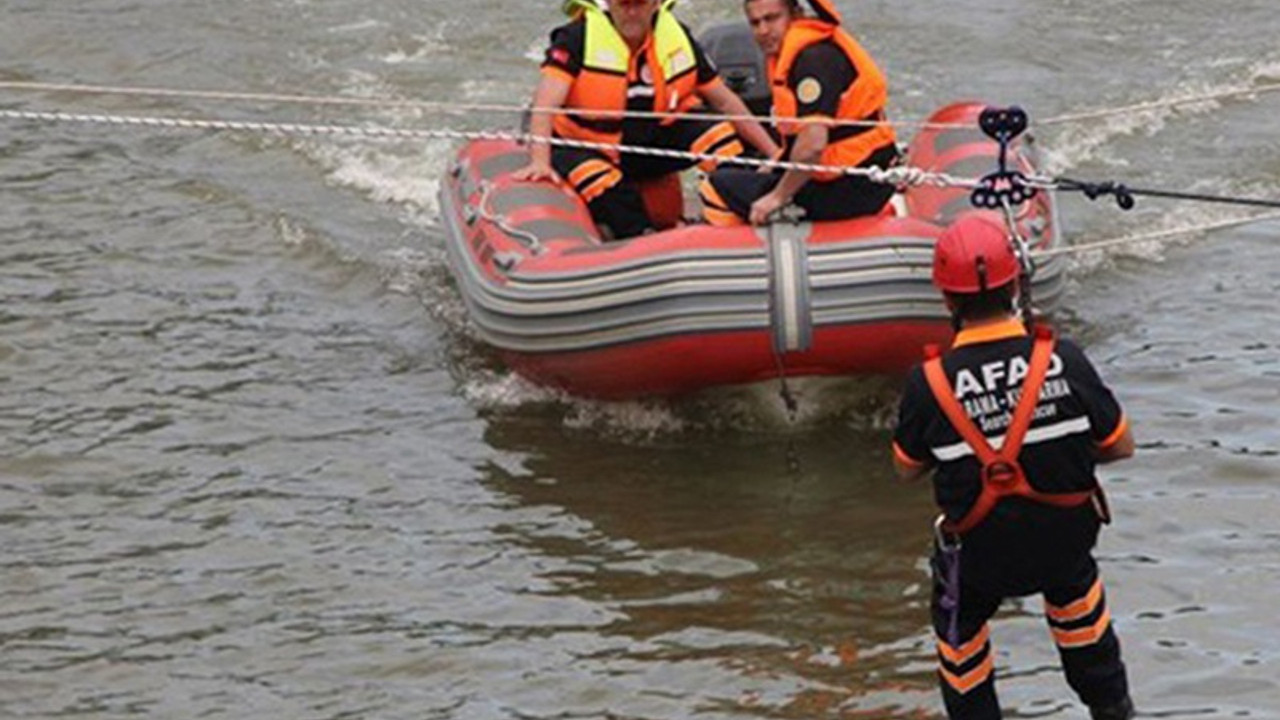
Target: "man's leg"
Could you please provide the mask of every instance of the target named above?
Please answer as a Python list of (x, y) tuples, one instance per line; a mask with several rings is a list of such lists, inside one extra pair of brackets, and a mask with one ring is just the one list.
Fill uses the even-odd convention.
[(1088, 555), (1080, 561), (1078, 570), (1062, 584), (1044, 592), (1046, 618), (1059, 651), (1068, 683), (1098, 720), (1127, 720), (1133, 712), (1119, 641), (1113, 627), (1102, 582), (1093, 557)]
[[(623, 156), (622, 167), (627, 178), (644, 179), (681, 171), (697, 165), (702, 172), (711, 172), (720, 162), (743, 155), (744, 147), (731, 123), (690, 118), (665, 126), (655, 124), (643, 133), (633, 133), (635, 143), (661, 150), (672, 150), (700, 155), (713, 156), (705, 160), (696, 160), (689, 158), (669, 158), (629, 153)], [(628, 138), (629, 145), (633, 138)]]
[(607, 231), (602, 227), (601, 232), (610, 234), (618, 240), (643, 234), (652, 227), (639, 192), (630, 184), (623, 182), (623, 173), (617, 163), (598, 151), (575, 148), (556, 147), (552, 154), (553, 166), (586, 203), (597, 225), (608, 227)]
[(781, 172), (763, 173), (742, 168), (729, 167), (719, 169), (707, 176), (700, 185), (699, 192), (703, 207), (704, 219), (711, 225), (727, 227), (744, 224), (749, 216), (752, 204), (771, 190), (781, 178)]
[[(874, 215), (880, 212), (895, 192), (894, 186), (872, 181), (861, 175), (846, 175), (831, 181), (826, 182), (810, 181), (796, 195), (794, 202), (805, 210), (807, 220), (816, 221), (835, 220)], [(896, 148), (886, 147), (872, 155), (861, 167), (889, 167), (897, 161), (898, 154)]]
[(936, 550), (932, 561), (933, 587), (931, 607), (932, 621), (936, 637), (939, 666), (939, 683), (950, 720), (998, 720), (1002, 717), (995, 689), (994, 659), (989, 637), (989, 621), (998, 609), (1002, 598), (963, 583), (963, 567), (960, 571), (960, 589), (953, 634), (952, 610), (949, 606), (947, 588), (949, 574), (942, 553)]
[(688, 120), (675, 124), (688, 126), (680, 131), (692, 137), (687, 143), (680, 143), (694, 154), (712, 157), (698, 161), (698, 167), (705, 173), (709, 173), (718, 167), (721, 162), (741, 156), (744, 152), (744, 147), (732, 124), (726, 121), (715, 122)]

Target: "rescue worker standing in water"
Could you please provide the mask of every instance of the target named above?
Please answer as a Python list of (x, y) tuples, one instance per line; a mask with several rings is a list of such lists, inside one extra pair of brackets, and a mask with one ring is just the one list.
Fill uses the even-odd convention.
[(1030, 336), (1013, 311), (1021, 269), (1004, 226), (987, 215), (968, 212), (942, 233), (934, 251), (933, 278), (958, 326), (953, 348), (944, 355), (932, 354), (908, 376), (892, 445), (898, 476), (908, 480), (932, 471), (935, 497), (942, 510), (934, 531), (932, 622), (937, 636), (940, 683), (948, 715), (954, 720), (998, 720), (1001, 716), (996, 694), (988, 622), (1005, 598), (1041, 594), (1049, 627), (1059, 651), (1067, 682), (1097, 720), (1126, 720), (1134, 715), (1125, 670), (1098, 568), (1092, 554), (1101, 524), (1108, 521), (1105, 499), (1094, 475), (1096, 465), (1132, 456), (1135, 444), (1125, 414), (1078, 346), (1040, 327)]
[[(675, 0), (612, 0), (598, 5), (594, 0), (567, 0), (563, 6), (574, 21), (553, 30), (534, 98), (530, 132), (534, 137), (556, 137), (603, 144), (653, 147), (731, 158), (743, 153), (740, 135), (768, 157), (781, 151), (765, 129), (751, 115), (743, 101), (727, 87), (691, 33), (670, 12)], [(695, 160), (660, 158), (602, 149), (584, 149), (533, 142), (530, 164), (516, 173), (518, 180), (566, 179), (588, 205), (594, 219), (617, 239), (640, 235), (653, 227), (642, 197), (632, 181), (656, 178), (693, 166)], [(729, 123), (687, 118), (623, 117), (625, 111), (649, 113), (684, 113), (697, 109), (704, 101), (720, 113), (741, 118)], [(703, 170), (712, 170), (715, 162), (703, 162)], [(550, 112), (562, 108), (573, 112)]]
[[(778, 158), (800, 164), (868, 168), (888, 168), (898, 161), (895, 132), (884, 120), (888, 82), (871, 57), (843, 27), (841, 17), (829, 0), (808, 0), (817, 17), (805, 18), (797, 0), (744, 0), (744, 10), (758, 44), (766, 57), (773, 98), (773, 113), (779, 133), (786, 141), (786, 152)], [(700, 188), (706, 221), (716, 225), (763, 224), (778, 210), (793, 202), (804, 210), (808, 220), (834, 220), (874, 214), (882, 209), (895, 192), (892, 186), (868, 180), (865, 176), (830, 173), (817, 174), (794, 169), (763, 173), (727, 166), (714, 172)]]

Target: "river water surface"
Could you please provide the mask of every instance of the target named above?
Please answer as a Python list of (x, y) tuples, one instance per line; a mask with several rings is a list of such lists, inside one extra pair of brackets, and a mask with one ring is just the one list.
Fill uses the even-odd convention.
[[(720, 392), (685, 401), (605, 404), (566, 400), (509, 376), (472, 337), (445, 268), (435, 194), (452, 142), (381, 142), (5, 120), (0, 126), (0, 718), (552, 719), (938, 718), (924, 566), (931, 509), (927, 486), (892, 483), (887, 448), (896, 390), (891, 382), (841, 381), (804, 385), (800, 417), (788, 420), (772, 387)], [(1280, 579), (1280, 409), (1280, 224), (1270, 222), (1075, 255), (1062, 325), (1085, 345), (1132, 415), (1140, 455), (1103, 471), (1117, 517), (1098, 549), (1139, 706), (1149, 718), (1280, 718), (1280, 632), (1274, 605)], [(501, 0), (0, 0), (0, 80), (518, 105), (526, 99), (557, 3)], [(892, 116), (914, 120), (957, 98), (1021, 104), (1038, 120), (1101, 108), (1268, 86), (1280, 81), (1280, 18), (1272, 0), (956, 0), (870, 0), (840, 4), (893, 82)], [(1280, 96), (1266, 93), (1043, 127), (1036, 132), (1055, 172), (1181, 190), (1280, 197)], [(467, 129), (512, 127), (511, 115), (0, 89), (0, 109)], [(1010, 717), (1084, 718), (1062, 679), (1037, 602), (1011, 603), (994, 632), (1002, 698)], [(1075, 244), (1238, 217), (1237, 209), (1144, 199), (1128, 214), (1103, 201), (1063, 198), (1069, 240)], [(689, 0), (678, 11), (694, 28), (737, 17), (738, 0)]]

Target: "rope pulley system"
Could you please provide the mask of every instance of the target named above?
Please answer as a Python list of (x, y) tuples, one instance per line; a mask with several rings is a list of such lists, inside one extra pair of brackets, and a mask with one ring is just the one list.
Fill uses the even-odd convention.
[(1031, 186), (1029, 179), (1020, 171), (1009, 168), (1009, 152), (1012, 141), (1027, 130), (1029, 123), (1027, 114), (1018, 106), (1006, 108), (989, 107), (980, 113), (979, 126), (982, 132), (999, 144), (998, 169), (982, 178), (971, 194), (971, 202), (976, 207), (994, 210), (1010, 206), (1020, 206), (1036, 196), (1038, 190)]
[(1028, 114), (1018, 106), (1006, 108), (988, 107), (980, 113), (978, 123), (983, 133), (997, 143), (999, 147), (996, 170), (980, 179), (970, 195), (971, 204), (981, 209), (1002, 211), (1012, 249), (1019, 262), (1020, 291), (1018, 295), (1018, 309), (1024, 323), (1030, 328), (1033, 322), (1032, 283), (1035, 272), (1035, 265), (1030, 244), (1019, 228), (1016, 209), (1037, 196), (1038, 190), (1023, 172), (1010, 167), (1010, 152), (1012, 143), (1029, 128)]

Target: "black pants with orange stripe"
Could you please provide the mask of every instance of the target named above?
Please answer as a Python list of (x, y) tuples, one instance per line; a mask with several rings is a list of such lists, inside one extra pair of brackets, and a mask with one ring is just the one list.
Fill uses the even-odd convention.
[[(872, 215), (880, 211), (891, 198), (895, 190), (892, 186), (873, 182), (862, 176), (847, 175), (825, 182), (812, 181), (804, 184), (791, 201), (805, 211), (805, 219), (812, 221), (837, 220)], [(783, 170), (766, 173), (739, 167), (727, 167), (716, 170), (704, 181), (700, 190), (705, 219), (713, 225), (726, 226), (740, 224), (748, 218), (754, 202), (772, 190), (782, 178)], [(889, 168), (897, 162), (899, 154), (895, 146), (886, 146), (872, 155), (861, 167)]]
[[(682, 158), (665, 158), (625, 153), (617, 160), (600, 151), (556, 146), (552, 153), (552, 166), (579, 194), (587, 204), (597, 225), (607, 226), (609, 234), (618, 240), (641, 235), (654, 229), (641, 194), (630, 181), (651, 179), (690, 168), (696, 164), (708, 171), (714, 167), (714, 162)], [(743, 147), (731, 123), (692, 119), (663, 126), (656, 121), (646, 119), (625, 121), (623, 144), (730, 158), (743, 154)]]
[(996, 692), (992, 649), (989, 638), (989, 622), (1005, 598), (1039, 593), (1043, 596), (1046, 618), (1060, 656), (1067, 683), (1083, 703), (1090, 708), (1109, 708), (1128, 699), (1127, 675), (1096, 563), (1088, 549), (1059, 554), (1063, 547), (1044, 547), (1044, 543), (1008, 544), (1007, 537), (998, 543), (966, 542), (961, 555), (959, 606), (955, 637), (948, 637), (951, 617), (943, 601), (946, 575), (939, 552), (933, 558), (932, 622), (937, 636), (940, 684), (949, 719), (956, 720), (999, 720), (1002, 716)]

